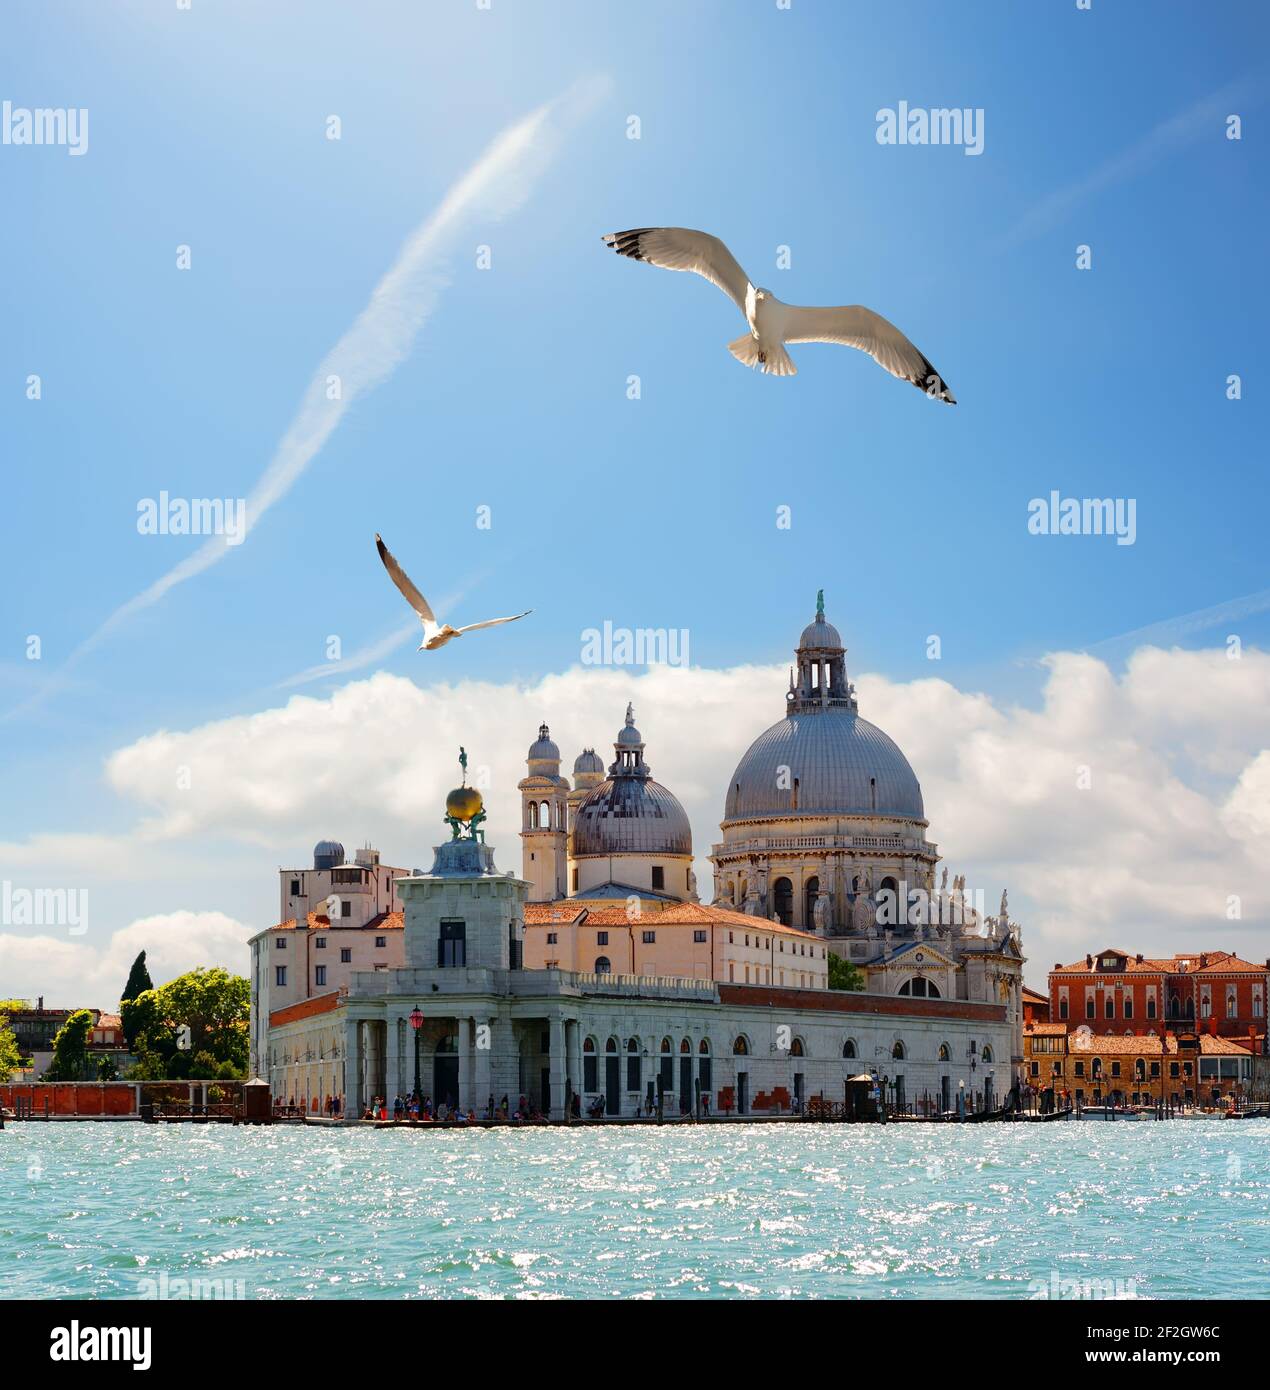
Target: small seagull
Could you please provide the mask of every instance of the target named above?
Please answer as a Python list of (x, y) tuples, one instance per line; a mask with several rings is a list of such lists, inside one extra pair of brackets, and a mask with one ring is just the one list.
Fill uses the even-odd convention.
[(845, 345), (863, 350), (890, 374), (913, 384), (934, 399), (957, 404), (943, 380), (923, 353), (893, 324), (864, 306), (804, 307), (783, 303), (770, 290), (755, 287), (721, 239), (702, 231), (676, 227), (631, 229), (604, 235), (602, 239), (615, 253), (666, 269), (698, 273), (726, 293), (746, 317), (750, 332), (727, 344), (732, 355), (744, 365), (783, 377), (796, 374), (797, 369), (784, 347), (786, 343), (821, 342)]
[(377, 533), (375, 539), (380, 557), (391, 579), (421, 620), (424, 638), (418, 650), (436, 650), (454, 638), (471, 631), (516, 621), (534, 610), (527, 610), (520, 614), (479, 622), (456, 628), (447, 623), (438, 624), (431, 607), (401, 567)]

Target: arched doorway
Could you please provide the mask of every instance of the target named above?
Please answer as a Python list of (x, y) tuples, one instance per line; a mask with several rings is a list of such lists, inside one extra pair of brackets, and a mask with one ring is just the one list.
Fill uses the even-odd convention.
[(819, 880), (817, 876), (811, 876), (804, 883), (804, 908), (803, 927), (808, 930), (813, 929), (815, 924), (814, 912), (819, 890)]
[(606, 1104), (605, 1109), (607, 1115), (617, 1115), (621, 1114), (620, 1067), (617, 1039), (610, 1036), (606, 1045)]
[(773, 885), (773, 897), (775, 913), (781, 924), (785, 926), (792, 926), (793, 904), (793, 891), (791, 881), (786, 877), (782, 877), (776, 879)]
[(458, 1038), (456, 1034), (448, 1033), (439, 1038), (434, 1052), (432, 1097), (434, 1106), (444, 1103), (450, 1108), (459, 1103), (459, 1073)]

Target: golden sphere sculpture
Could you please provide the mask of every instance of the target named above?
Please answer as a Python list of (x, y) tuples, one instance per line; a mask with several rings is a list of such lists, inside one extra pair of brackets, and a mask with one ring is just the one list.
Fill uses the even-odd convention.
[(447, 816), (463, 822), (469, 822), (483, 810), (483, 802), (480, 792), (475, 788), (463, 786), (452, 790), (447, 796), (446, 805)]

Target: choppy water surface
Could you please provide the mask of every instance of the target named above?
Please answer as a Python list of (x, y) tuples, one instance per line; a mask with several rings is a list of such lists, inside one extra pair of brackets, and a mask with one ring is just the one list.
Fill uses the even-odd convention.
[(1055, 1281), (1095, 1281), (1095, 1294), (1144, 1297), (1263, 1296), (1270, 1285), (1270, 1121), (948, 1126), (725, 1126), (430, 1132), (85, 1123), (11, 1124), (0, 1136), (0, 1285), (10, 1297), (136, 1297), (146, 1294), (247, 1297), (1036, 1297), (1072, 1289)]

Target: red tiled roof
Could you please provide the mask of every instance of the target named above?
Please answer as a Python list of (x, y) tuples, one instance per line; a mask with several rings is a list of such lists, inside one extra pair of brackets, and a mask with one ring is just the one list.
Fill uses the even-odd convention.
[(1064, 1035), (1068, 1030), (1066, 1025), (1062, 1023), (1049, 1023), (1039, 1022), (1025, 1025), (1024, 1032), (1028, 1034), (1049, 1036)]
[(692, 926), (726, 925), (754, 932), (784, 936), (802, 940), (817, 940), (813, 934), (779, 924), (770, 920), (711, 905), (671, 902), (662, 907), (651, 908), (642, 916), (629, 916), (625, 904), (598, 906), (583, 906), (575, 901), (566, 899), (550, 903), (525, 904), (524, 915), (525, 926), (559, 926), (585, 922), (597, 926)]
[[(332, 924), (326, 915), (313, 912), (307, 914), (305, 928), (311, 930), (357, 930), (361, 931), (380, 930), (395, 930), (404, 928), (404, 913), (400, 911), (380, 913), (362, 925), (338, 920)], [(296, 930), (300, 927), (296, 919), (292, 918), (277, 924), (267, 930)]]
[(325, 994), (305, 999), (271, 1012), (269, 1016), (269, 1027), (273, 1028), (292, 1022), (334, 1011), (345, 1003), (345, 993), (342, 989)]
[(1050, 995), (1035, 990), (1030, 987), (1023, 986), (1023, 996), (1024, 1002), (1049, 1005), (1050, 1001)]
[(1092, 974), (1106, 973), (1099, 967), (1102, 956), (1115, 955), (1125, 957), (1125, 973), (1206, 974), (1247, 973), (1267, 974), (1267, 965), (1248, 962), (1227, 951), (1209, 950), (1188, 953), (1184, 952), (1165, 958), (1143, 958), (1140, 962), (1135, 955), (1115, 948), (1106, 948), (1098, 952), (1091, 953), (1092, 965), (1084, 959), (1074, 963), (1057, 967), (1053, 974), (1077, 973)]

